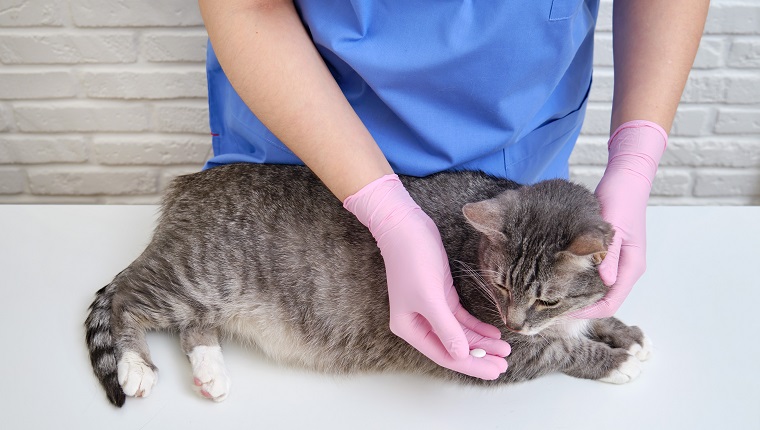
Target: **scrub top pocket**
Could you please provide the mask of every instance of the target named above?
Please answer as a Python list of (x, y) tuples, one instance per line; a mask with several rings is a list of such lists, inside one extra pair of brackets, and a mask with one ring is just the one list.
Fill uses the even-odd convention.
[(582, 0), (552, 0), (552, 4), (551, 6), (549, 20), (552, 21), (566, 20), (576, 15), (584, 1)]

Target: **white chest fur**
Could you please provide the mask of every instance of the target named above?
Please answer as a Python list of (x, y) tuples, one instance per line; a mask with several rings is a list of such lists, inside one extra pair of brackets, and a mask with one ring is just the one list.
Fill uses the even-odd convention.
[(552, 327), (557, 333), (559, 335), (563, 337), (574, 338), (584, 337), (588, 331), (590, 321), (586, 319), (567, 318), (559, 321)]

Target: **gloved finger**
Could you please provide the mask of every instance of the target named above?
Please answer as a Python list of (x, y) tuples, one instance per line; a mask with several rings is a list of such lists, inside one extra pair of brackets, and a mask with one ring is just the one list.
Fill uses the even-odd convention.
[[(462, 359), (469, 356), (469, 344), (462, 328), (447, 309), (455, 328), (448, 327), (447, 337), (442, 337), (434, 327), (429, 319), (420, 314), (414, 314), (398, 315), (391, 318), (390, 327), (392, 332), (433, 360), (439, 362), (436, 358), (441, 350), (448, 356), (454, 359)], [(457, 355), (452, 355), (452, 348)]]
[(487, 355), (480, 358), (476, 358), (471, 356), (464, 360), (453, 361), (450, 366), (444, 364), (444, 366), (460, 373), (486, 380), (494, 380), (507, 370), (508, 366), (507, 362), (504, 358), (492, 355)]
[(507, 360), (503, 357), (491, 355), (490, 354), (480, 359), (487, 360), (497, 366), (500, 374), (506, 372), (508, 368), (508, 364)]
[(454, 315), (463, 327), (470, 349), (481, 348), (488, 354), (504, 357), (508, 355), (511, 351), (511, 346), (506, 342), (500, 339), (501, 333), (498, 328), (480, 321), (472, 315), (457, 302), (458, 308), (454, 311)]
[(456, 307), (453, 311), (455, 318), (465, 327), (485, 337), (496, 339), (501, 339), (501, 332), (497, 327), (482, 322), (468, 312), (461, 304), (457, 303)]
[(598, 269), (599, 274), (604, 284), (608, 286), (614, 285), (617, 279), (620, 261), (620, 255), (622, 243), (622, 236), (619, 231), (616, 231), (612, 241), (607, 250), (606, 256), (604, 258)]
[(394, 330), (395, 333), (424, 355), (439, 365), (466, 375), (488, 380), (495, 379), (506, 370), (506, 359), (490, 355), (480, 358), (471, 357), (468, 350), (466, 357), (462, 359), (454, 359), (442, 344), (439, 338), (430, 325), (420, 314), (398, 318), (406, 322), (399, 323), (398, 332)]
[(469, 356), (470, 349), (468, 340), (461, 325), (444, 300), (436, 303), (431, 303), (429, 308), (422, 311), (421, 314), (428, 322), (444, 347), (453, 358), (458, 360)]
[(601, 300), (594, 304), (571, 314), (572, 317), (579, 318), (604, 318), (612, 316), (619, 308), (627, 297), (636, 281), (639, 279), (646, 269), (645, 250), (638, 246), (634, 246), (626, 245), (621, 248), (620, 259), (621, 263), (617, 275), (617, 280), (607, 293)]
[(511, 352), (511, 346), (506, 342), (498, 339), (494, 339), (486, 337), (479, 337), (481, 338), (470, 342), (470, 348), (472, 349), (479, 348), (484, 350), (488, 355), (492, 355), (500, 357), (507, 357)]
[(573, 318), (583, 319), (600, 318), (605, 318), (613, 315), (616, 310), (606, 298), (603, 298), (594, 304), (573, 312), (569, 315)]
[(634, 285), (644, 273), (646, 269), (646, 260), (645, 249), (639, 246), (631, 245), (623, 245), (621, 249), (620, 260), (620, 264), (618, 270), (616, 283), (610, 289), (604, 297), (614, 306), (616, 303), (615, 311), (626, 298), (632, 289)]

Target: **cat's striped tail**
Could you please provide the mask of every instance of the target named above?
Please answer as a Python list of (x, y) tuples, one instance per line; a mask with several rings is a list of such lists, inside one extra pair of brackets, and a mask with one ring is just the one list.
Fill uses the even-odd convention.
[(120, 408), (125, 403), (125, 395), (118, 381), (117, 368), (117, 358), (115, 342), (111, 332), (112, 302), (116, 288), (116, 279), (113, 282), (102, 288), (96, 294), (96, 298), (89, 308), (90, 312), (85, 322), (86, 332), (86, 342), (88, 347), (90, 359), (94, 372), (106, 392), (109, 401)]

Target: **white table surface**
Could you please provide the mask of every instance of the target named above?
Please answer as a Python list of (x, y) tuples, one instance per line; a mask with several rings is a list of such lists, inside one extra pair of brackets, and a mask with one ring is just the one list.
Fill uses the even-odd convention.
[(156, 332), (148, 340), (160, 380), (148, 399), (129, 399), (121, 410), (110, 405), (92, 373), (84, 341), (83, 321), (94, 293), (140, 253), (150, 238), (156, 206), (0, 206), (0, 348), (0, 428), (130, 429), (203, 428), (331, 428), (624, 429), (760, 429), (760, 281), (760, 207), (654, 207), (649, 209), (649, 268), (617, 315), (626, 322), (640, 326), (656, 344), (654, 354), (637, 381), (618, 386), (555, 374), (522, 384), (491, 389), (470, 387), (403, 374), (366, 375), (338, 378), (275, 365), (255, 351), (225, 343), (225, 357), (234, 385), (227, 401), (216, 404), (194, 394), (189, 366), (174, 335)]

